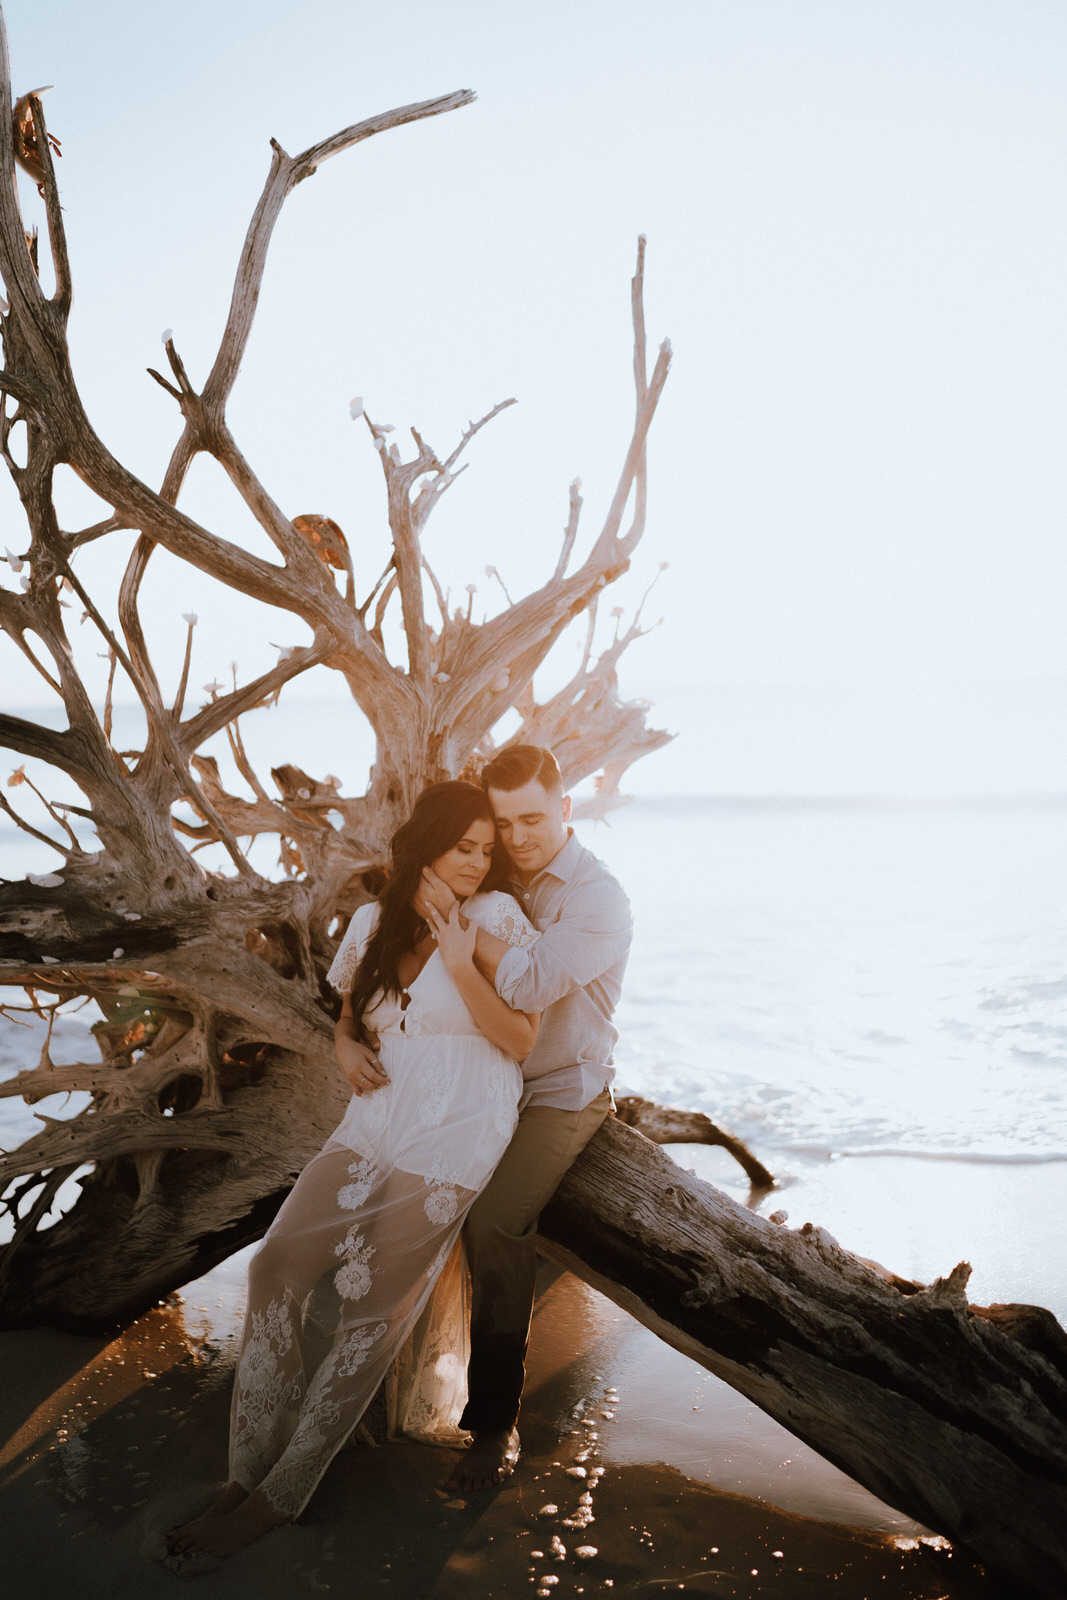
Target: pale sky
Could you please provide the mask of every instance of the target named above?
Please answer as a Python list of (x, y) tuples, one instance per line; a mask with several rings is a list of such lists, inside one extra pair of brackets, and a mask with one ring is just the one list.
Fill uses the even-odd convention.
[[(124, 462), (157, 486), (178, 430), (175, 406), (144, 372), (164, 362), (160, 333), (170, 327), (196, 384), (215, 354), (241, 240), (267, 170), (271, 134), (291, 152), (374, 112), (470, 86), (475, 106), (379, 137), (332, 161), (291, 196), (274, 240), (257, 327), (229, 412), (238, 441), (286, 511), (326, 511), (345, 529), (367, 580), (385, 563), (383, 498), (376, 455), (347, 405), (359, 393), (372, 414), (449, 451), (468, 421), (511, 394), (520, 402), (483, 432), (430, 527), (426, 552), (454, 593), (470, 580), (496, 605), (484, 566), (493, 561), (513, 592), (542, 580), (554, 563), (571, 477), (582, 476), (589, 537), (607, 508), (630, 431), (629, 280), (639, 231), (648, 236), (646, 309), (651, 350), (669, 335), (676, 359), (650, 442), (650, 524), (623, 599), (630, 603), (667, 561), (647, 614), (665, 625), (633, 650), (625, 681), (634, 694), (679, 686), (932, 685), (1067, 683), (1067, 137), (1067, 8), (1034, 0), (609, 0), (410, 0), (405, 5), (309, 0), (298, 9), (257, 0), (68, 3), (5, 6), (16, 91), (49, 83), (47, 122), (64, 144), (59, 169), (75, 282), (73, 361), (91, 417)], [(181, 649), (184, 609), (201, 613), (194, 682), (259, 670), (301, 631), (205, 593), (199, 577), (158, 556), (147, 588), (164, 661)], [(215, 470), (201, 462), (181, 503), (230, 537), (259, 538)], [(0, 547), (25, 548), (8, 484), (0, 487)], [(123, 537), (84, 556), (82, 573), (119, 569)], [(14, 670), (4, 699), (39, 701), (38, 687)]]

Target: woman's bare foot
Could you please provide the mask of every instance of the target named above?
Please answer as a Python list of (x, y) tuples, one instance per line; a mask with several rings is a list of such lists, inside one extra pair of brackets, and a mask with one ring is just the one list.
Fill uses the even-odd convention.
[(221, 1515), (209, 1513), (180, 1529), (181, 1544), (172, 1543), (172, 1549), (177, 1556), (208, 1556), (222, 1560), (290, 1519), (274, 1510), (264, 1496), (257, 1489)]
[(517, 1430), (513, 1428), (508, 1430), (475, 1430), (470, 1448), (461, 1458), (446, 1483), (446, 1490), (453, 1493), (467, 1493), (497, 1486), (514, 1472), (520, 1453), (520, 1440)]
[(177, 1552), (199, 1548), (195, 1542), (204, 1522), (228, 1515), (248, 1498), (249, 1491), (232, 1480), (211, 1505), (194, 1519), (171, 1530), (163, 1536), (170, 1551)]

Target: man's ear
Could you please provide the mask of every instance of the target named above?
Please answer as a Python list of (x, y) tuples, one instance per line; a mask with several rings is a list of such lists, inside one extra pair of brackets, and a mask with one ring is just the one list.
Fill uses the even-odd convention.
[(569, 794), (563, 796), (561, 804), (561, 813), (563, 822), (568, 823), (570, 819), (572, 802)]

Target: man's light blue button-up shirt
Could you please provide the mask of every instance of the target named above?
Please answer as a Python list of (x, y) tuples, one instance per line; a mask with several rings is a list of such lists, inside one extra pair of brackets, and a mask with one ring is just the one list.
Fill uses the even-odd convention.
[(542, 935), (529, 949), (511, 948), (501, 958), (495, 978), (498, 993), (513, 1008), (542, 1014), (538, 1040), (522, 1068), (526, 1086), (523, 1104), (543, 1104), (565, 1109), (581, 1109), (613, 1081), (612, 1051), (618, 1035), (611, 1019), (619, 997), (632, 935), (632, 917), (626, 894), (606, 866), (571, 833), (557, 855), (527, 886), (514, 882), (509, 886), (529, 919)]

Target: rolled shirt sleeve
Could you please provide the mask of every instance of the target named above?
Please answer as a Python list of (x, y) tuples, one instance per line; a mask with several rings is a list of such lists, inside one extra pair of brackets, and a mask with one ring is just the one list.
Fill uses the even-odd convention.
[(627, 956), (632, 938), (632, 922), (629, 904), (620, 886), (611, 879), (598, 886), (600, 906), (578, 905), (575, 913), (544, 927), (536, 944), (527, 949), (510, 948), (501, 959), (496, 973), (496, 988), (501, 997), (513, 1008), (528, 1012), (543, 1012), (547, 1007), (598, 979)]

